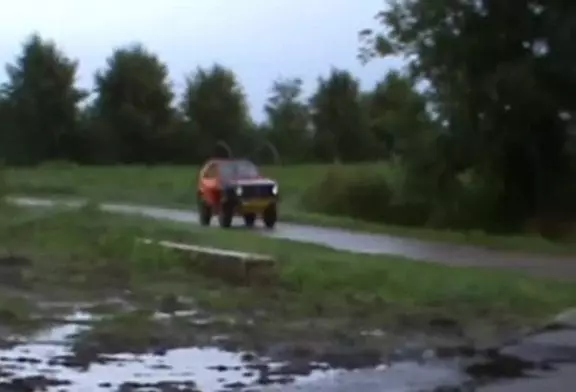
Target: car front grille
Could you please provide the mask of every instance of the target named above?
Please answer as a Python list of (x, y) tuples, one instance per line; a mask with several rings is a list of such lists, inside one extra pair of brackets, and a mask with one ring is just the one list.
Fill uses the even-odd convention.
[(273, 196), (273, 184), (262, 184), (260, 185), (242, 185), (242, 198), (260, 198)]

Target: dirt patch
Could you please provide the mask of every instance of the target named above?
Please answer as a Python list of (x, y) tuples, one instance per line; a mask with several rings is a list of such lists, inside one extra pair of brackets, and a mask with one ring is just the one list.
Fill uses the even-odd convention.
[(28, 280), (27, 278), (32, 268), (33, 264), (32, 260), (19, 255), (0, 255), (0, 285), (9, 288), (23, 288), (27, 286)]
[[(348, 318), (334, 319), (321, 318), (300, 320), (273, 320), (273, 315), (264, 313), (242, 317), (235, 313), (211, 312), (194, 308), (193, 301), (175, 297), (161, 297), (146, 307), (140, 302), (132, 302), (127, 298), (118, 298), (104, 303), (76, 305), (73, 316), (52, 320), (53, 329), (43, 337), (33, 336), (30, 342), (0, 354), (0, 368), (5, 371), (6, 382), (0, 385), (0, 390), (25, 391), (51, 386), (76, 388), (81, 386), (70, 384), (70, 371), (90, 375), (86, 380), (97, 379), (99, 383), (82, 385), (93, 390), (142, 391), (247, 391), (274, 385), (287, 385), (337, 369), (344, 370), (372, 369), (398, 362), (426, 363), (431, 358), (448, 363), (458, 357), (464, 364), (463, 373), (484, 383), (494, 379), (521, 377), (535, 369), (546, 369), (543, 365), (494, 349), (477, 349), (462, 333), (449, 335), (447, 331), (459, 330), (452, 321), (438, 320), (432, 323), (439, 331), (432, 335), (409, 333), (398, 335), (385, 330), (364, 327), (362, 323), (351, 323)], [(24, 378), (19, 375), (26, 369), (48, 369), (49, 373)], [(66, 305), (53, 303), (54, 308), (63, 309)]]
[(68, 380), (62, 380), (39, 375), (40, 376), (18, 377), (14, 378), (7, 382), (0, 382), (0, 390), (14, 392), (22, 392), (43, 390), (47, 390), (48, 388), (61, 387), (66, 387), (72, 385), (72, 382)]
[[(361, 300), (343, 304), (320, 301), (305, 303), (293, 293), (274, 289), (237, 288), (190, 273), (182, 278), (179, 269), (154, 281), (144, 273), (98, 259), (54, 262), (6, 254), (0, 258), (0, 335), (5, 340), (0, 349), (0, 369), (7, 372), (0, 390), (25, 391), (50, 387), (77, 388), (68, 383), (79, 370), (91, 376), (81, 382), (97, 379), (98, 384), (81, 385), (88, 390), (189, 390), (242, 390), (276, 384), (284, 385), (335, 369), (347, 370), (370, 369), (396, 361), (425, 361), (433, 348), (442, 348), (433, 355), (450, 358), (468, 353), (471, 357), (480, 355), (474, 347), (475, 341), (464, 324), (446, 314), (433, 311), (408, 314), (383, 301), (371, 313)], [(145, 267), (153, 271), (163, 271), (152, 257)], [(109, 380), (111, 369), (122, 376)], [(120, 270), (121, 279), (109, 279)], [(37, 369), (47, 369), (50, 373), (44, 374)], [(40, 374), (24, 378), (21, 374), (36, 374)], [(498, 331), (490, 331), (488, 335), (498, 335)]]

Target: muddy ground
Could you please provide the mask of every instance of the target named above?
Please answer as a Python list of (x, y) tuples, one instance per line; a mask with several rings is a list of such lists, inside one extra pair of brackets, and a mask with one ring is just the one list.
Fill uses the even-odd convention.
[[(51, 281), (35, 275), (33, 260), (22, 256), (4, 255), (0, 260), (0, 391), (32, 391), (43, 390), (66, 391), (244, 391), (275, 390), (322, 382), (322, 377), (346, 374), (357, 370), (376, 372), (378, 378), (395, 376), (382, 384), (378, 390), (411, 391), (456, 391), (502, 379), (521, 377), (528, 371), (552, 369), (554, 362), (506, 354), (496, 348), (503, 340), (516, 339), (521, 331), (505, 329), (469, 328), (450, 318), (433, 317), (415, 324), (410, 317), (394, 326), (378, 324), (377, 319), (335, 315), (299, 318), (255, 306), (251, 309), (213, 310), (207, 302), (171, 294), (144, 293), (118, 288), (79, 290), (79, 286), (60, 281)], [(566, 350), (561, 361), (576, 360), (576, 353)]]

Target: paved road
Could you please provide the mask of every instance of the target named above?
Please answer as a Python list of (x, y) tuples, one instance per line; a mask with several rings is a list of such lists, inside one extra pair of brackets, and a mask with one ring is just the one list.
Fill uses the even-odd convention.
[[(576, 256), (550, 256), (492, 250), (478, 247), (424, 241), (381, 234), (371, 234), (340, 229), (285, 223), (281, 223), (272, 231), (262, 229), (258, 232), (266, 236), (322, 245), (337, 249), (356, 253), (397, 255), (417, 260), (440, 263), (455, 266), (468, 266), (495, 267), (522, 270), (531, 274), (560, 279), (576, 280)], [(111, 212), (140, 215), (163, 220), (198, 224), (198, 215), (193, 211), (132, 204), (102, 203), (101, 209)], [(76, 207), (81, 205), (82, 201), (58, 202), (40, 198), (17, 197), (8, 199), (13, 203), (24, 206), (42, 206), (49, 207), (57, 205)]]

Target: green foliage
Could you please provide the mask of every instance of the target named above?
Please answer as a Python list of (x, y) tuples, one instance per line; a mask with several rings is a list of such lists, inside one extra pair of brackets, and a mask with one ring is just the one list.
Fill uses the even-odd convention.
[(2, 205), (4, 201), (5, 196), (7, 196), (9, 192), (8, 185), (5, 172), (4, 164), (0, 161), (0, 205)]
[[(303, 194), (301, 201), (306, 210), (316, 213), (347, 217), (370, 222), (385, 222), (389, 224), (403, 226), (415, 226), (448, 229), (462, 229), (469, 230), (489, 228), (493, 229), (490, 214), (493, 196), (486, 193), (486, 188), (470, 174), (456, 178), (445, 184), (437, 184), (438, 175), (422, 168), (407, 166), (400, 160), (396, 160), (386, 172), (380, 167), (360, 166), (353, 170), (345, 170), (336, 165), (321, 179), (311, 183)], [(431, 178), (416, 179), (428, 172)]]
[[(65, 161), (80, 163), (162, 163), (197, 164), (229, 147), (234, 156), (244, 155), (258, 160), (290, 162), (357, 162), (377, 159), (398, 160), (402, 179), (384, 185), (372, 177), (362, 181), (346, 177), (336, 199), (362, 201), (390, 197), (380, 212), (354, 211), (343, 201), (335, 202), (334, 213), (393, 222), (414, 222), (423, 220), (436, 227), (472, 227), (503, 230), (520, 229), (537, 221), (569, 231), (576, 216), (573, 184), (576, 177), (576, 151), (573, 133), (575, 105), (570, 89), (576, 86), (575, 57), (571, 55), (574, 11), (559, 0), (538, 4), (523, 1), (513, 6), (506, 2), (457, 0), (389, 0), (389, 7), (378, 15), (384, 27), (380, 33), (362, 32), (364, 60), (375, 56), (404, 55), (409, 65), (402, 71), (388, 73), (373, 89), (362, 91), (357, 80), (348, 71), (335, 69), (321, 79), (308, 101), (303, 97), (300, 79), (276, 79), (265, 107), (266, 121), (257, 125), (249, 116), (245, 94), (233, 71), (217, 64), (207, 69), (198, 68), (188, 79), (177, 109), (172, 107), (173, 94), (165, 66), (157, 56), (138, 44), (116, 50), (108, 59), (107, 67), (96, 74), (95, 102), (78, 110), (78, 104), (85, 95), (74, 86), (76, 63), (65, 56), (54, 44), (33, 34), (23, 45), (21, 54), (12, 65), (7, 66), (8, 80), (0, 90), (0, 156), (10, 165)], [(191, 202), (192, 196), (186, 187), (165, 181), (156, 187), (163, 193), (168, 186), (177, 190), (179, 202)], [(326, 179), (328, 189), (342, 176)], [(287, 200), (297, 210), (296, 196)], [(328, 206), (314, 206), (318, 212)]]
[[(141, 163), (200, 163), (211, 155), (227, 153), (225, 145), (236, 155), (245, 155), (260, 160), (290, 162), (333, 161), (357, 161), (384, 157), (376, 142), (390, 133), (406, 133), (395, 129), (401, 121), (388, 121), (383, 132), (382, 117), (394, 118), (390, 108), (386, 110), (372, 97), (373, 91), (361, 91), (357, 80), (347, 71), (333, 69), (326, 78), (321, 78), (311, 99), (302, 95), (302, 82), (298, 78), (280, 79), (273, 82), (270, 96), (264, 107), (266, 120), (258, 125), (250, 118), (244, 92), (232, 70), (217, 64), (207, 69), (199, 68), (189, 76), (176, 110), (171, 107), (173, 95), (165, 66), (159, 58), (138, 43), (116, 49), (107, 60), (107, 65), (95, 74), (94, 100), (80, 108), (76, 105), (85, 95), (73, 87), (76, 65), (57, 49), (54, 44), (35, 35), (23, 45), (23, 53), (14, 66), (8, 66), (10, 81), (0, 90), (0, 155), (11, 163), (42, 163), (47, 161), (66, 160), (84, 164)], [(49, 146), (35, 134), (54, 135), (53, 145)], [(60, 66), (63, 71), (52, 72)], [(394, 93), (399, 100), (402, 94)]]
[[(447, 167), (453, 177), (465, 166), (472, 167), (489, 194), (496, 193), (492, 217), (510, 228), (517, 227), (530, 217), (553, 214), (559, 219), (573, 219), (572, 203), (558, 203), (557, 195), (562, 194), (566, 184), (572, 183), (575, 176), (567, 147), (572, 118), (569, 114), (576, 109), (574, 101), (567, 92), (576, 87), (573, 70), (576, 58), (570, 54), (568, 37), (574, 32), (573, 22), (576, 12), (562, 1), (534, 2), (522, 1), (518, 3), (485, 1), (471, 2), (467, 0), (411, 1), (391, 0), (387, 9), (379, 14), (385, 32), (375, 35), (363, 32), (368, 46), (363, 54), (386, 56), (394, 54), (407, 56), (413, 77), (430, 82), (432, 102), (446, 125), (445, 134), (461, 153), (459, 158), (452, 156)], [(443, 148), (436, 151), (437, 160), (442, 160)]]
[(359, 85), (358, 81), (347, 71), (333, 69), (327, 79), (319, 78), (317, 89), (310, 102), (312, 121), (314, 129), (313, 140), (316, 155), (319, 159), (327, 161), (340, 161), (344, 162), (368, 160), (370, 156), (370, 147), (373, 140), (369, 130), (362, 104)]
[[(219, 65), (215, 65), (208, 69), (199, 68), (187, 80), (184, 94), (180, 105), (180, 109), (189, 127), (195, 132), (197, 145), (195, 150), (200, 152), (203, 160), (218, 152), (218, 143), (224, 143), (230, 148), (233, 155), (239, 155), (238, 150), (244, 150), (243, 142), (247, 132), (251, 131), (247, 105), (243, 91), (233, 71)], [(228, 155), (225, 150), (223, 155)]]
[(97, 73), (95, 80), (97, 95), (92, 109), (92, 118), (98, 131), (101, 144), (98, 148), (114, 162), (130, 163), (154, 162), (163, 156), (164, 135), (173, 123), (173, 110), (171, 106), (173, 95), (168, 79), (168, 72), (166, 67), (157, 56), (150, 52), (141, 45), (137, 44), (116, 50), (107, 60), (107, 68)]
[(409, 155), (417, 159), (412, 152), (413, 148), (418, 145), (418, 139), (422, 139), (422, 134), (427, 134), (434, 131), (434, 125), (427, 111), (425, 97), (416, 91), (413, 81), (396, 70), (388, 73), (384, 79), (376, 85), (373, 91), (365, 96), (371, 130), (381, 146), (379, 156), (388, 158), (391, 154), (405, 156)]
[(271, 90), (271, 94), (265, 106), (265, 110), (267, 117), (266, 129), (268, 139), (278, 151), (281, 157), (286, 157), (282, 162), (298, 162), (309, 161), (311, 157), (311, 141), (310, 116), (308, 108), (306, 104), (302, 99), (302, 80), (297, 78), (291, 79), (279, 79), (274, 82)]
[(391, 178), (377, 171), (360, 168), (355, 171), (340, 171), (337, 165), (333, 170), (329, 171), (321, 181), (311, 187), (304, 193), (302, 201), (304, 206), (311, 211), (333, 215), (346, 216), (361, 220), (406, 225), (426, 225), (430, 211), (430, 205), (424, 202), (416, 203), (408, 203), (397, 200), (395, 185)]
[(47, 160), (74, 157), (78, 141), (77, 134), (77, 105), (85, 95), (74, 86), (76, 77), (77, 63), (65, 56), (53, 42), (46, 41), (36, 34), (31, 36), (24, 42), (21, 53), (14, 63), (6, 66), (8, 81), (1, 87), (0, 112), (3, 123), (0, 129), (0, 140), (5, 146), (0, 151), (8, 164), (34, 164)]

